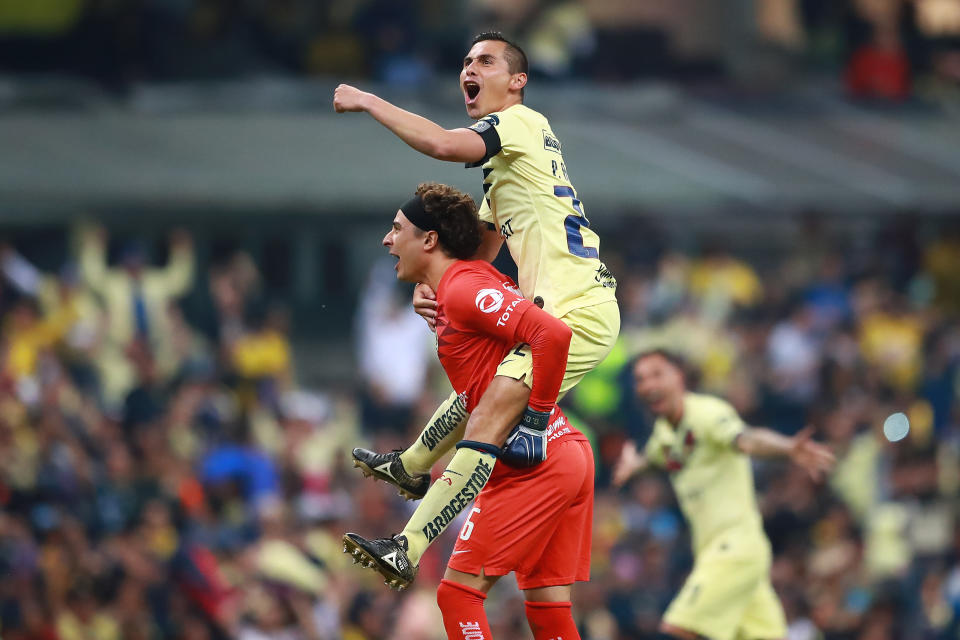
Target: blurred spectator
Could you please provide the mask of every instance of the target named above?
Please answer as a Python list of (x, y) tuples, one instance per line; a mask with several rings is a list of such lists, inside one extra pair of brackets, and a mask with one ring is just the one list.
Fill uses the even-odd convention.
[(839, 255), (831, 254), (826, 256), (820, 261), (819, 272), (814, 280), (804, 291), (804, 300), (812, 315), (812, 325), (818, 336), (822, 337), (843, 323), (849, 321), (851, 314), (850, 296), (846, 281), (846, 276), (842, 259)]
[(894, 388), (903, 390), (914, 388), (919, 379), (923, 362), (922, 343), (925, 328), (921, 318), (911, 311), (904, 300), (899, 300), (893, 292), (881, 287), (871, 290), (872, 283), (861, 284), (862, 304), (858, 312), (860, 319), (859, 333), (862, 352), (867, 363), (875, 367), (885, 382)]
[(812, 400), (817, 391), (818, 377), (820, 362), (818, 356), (819, 350), (814, 330), (815, 317), (813, 308), (803, 303), (795, 303), (787, 318), (774, 326), (768, 340), (768, 356), (772, 375), (771, 386), (788, 401), (798, 405), (804, 405)]
[(426, 324), (412, 309), (408, 288), (397, 283), (393, 267), (393, 259), (377, 261), (370, 273), (366, 287), (360, 297), (357, 320), (358, 360), (363, 383), (362, 418), (365, 429), (374, 431), (387, 430), (405, 433), (411, 422), (415, 406), (425, 386), (430, 354), (431, 333)]
[(87, 363), (102, 338), (103, 317), (100, 307), (87, 288), (82, 285), (76, 264), (70, 261), (64, 263), (58, 274), (44, 274), (11, 247), (2, 247), (0, 251), (0, 266), (6, 278), (21, 294), (37, 301), (43, 316), (56, 334), (59, 327), (66, 323), (65, 331), (58, 346), (65, 361), (75, 380), (87, 391), (96, 391), (96, 374)]
[(904, 50), (895, 31), (887, 25), (878, 28), (871, 42), (854, 51), (846, 69), (845, 81), (848, 92), (855, 98), (876, 98), (897, 101), (905, 100), (910, 95), (911, 85), (910, 65)]
[(249, 329), (232, 343), (229, 353), (232, 369), (241, 381), (240, 397), (242, 408), (247, 409), (259, 403), (275, 408), (279, 405), (281, 394), (293, 384), (289, 338), (289, 317), (285, 307), (274, 305), (269, 309), (256, 311), (248, 323)]
[(757, 303), (763, 292), (762, 285), (754, 270), (747, 264), (722, 251), (712, 248), (705, 252), (703, 257), (692, 265), (689, 274), (689, 286), (691, 294), (701, 307), (704, 317), (713, 321), (722, 321), (736, 307), (749, 307)]
[(142, 342), (154, 359), (159, 378), (164, 381), (174, 374), (180, 363), (174, 360), (170, 342), (172, 337), (168, 312), (169, 303), (184, 295), (193, 284), (194, 258), (192, 241), (187, 233), (180, 231), (171, 235), (169, 260), (165, 268), (149, 268), (146, 263), (148, 258), (145, 248), (137, 242), (131, 242), (123, 248), (120, 267), (107, 267), (106, 236), (104, 230), (88, 228), (80, 232), (80, 266), (84, 281), (101, 299), (108, 319), (105, 344), (100, 351), (99, 367), (104, 398), (108, 406), (116, 407), (122, 398), (135, 384), (135, 373), (127, 357), (128, 349), (136, 342)]

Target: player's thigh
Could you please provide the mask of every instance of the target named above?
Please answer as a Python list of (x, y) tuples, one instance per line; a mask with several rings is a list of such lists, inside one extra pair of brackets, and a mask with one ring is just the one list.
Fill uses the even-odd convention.
[[(620, 321), (619, 309), (615, 301), (610, 301), (588, 307), (572, 310), (560, 319), (570, 327), (572, 333), (565, 372), (560, 391), (561, 397), (578, 383), (588, 373), (592, 370), (610, 353), (619, 335)], [(525, 381), (529, 387), (532, 383), (532, 357), (529, 345), (523, 344), (516, 347), (503, 359), (497, 370), (497, 375)]]
[(577, 498), (582, 487), (585, 462), (582, 458), (582, 450), (577, 441), (566, 441), (553, 450), (545, 462), (532, 469), (514, 469), (498, 463), (493, 475), (478, 497), (460, 531), (448, 564), (451, 569), (476, 575), (482, 571), (489, 576), (502, 575), (527, 568), (539, 561), (548, 540), (562, 520), (569, 507)]
[(565, 374), (561, 387), (561, 394), (569, 391), (588, 373), (604, 360), (613, 348), (619, 335), (620, 325), (620, 317), (618, 305), (614, 300), (570, 311), (561, 319), (572, 329), (572, 335)]
[(566, 441), (562, 446), (567, 455), (563, 463), (568, 469), (573, 470), (572, 477), (579, 475), (580, 486), (572, 502), (554, 519), (552, 532), (545, 526), (540, 533), (541, 553), (535, 562), (528, 562), (517, 571), (518, 588), (526, 590), (572, 584), (577, 581), (589, 581), (591, 552), (594, 497), (594, 457), (589, 441)]
[(778, 640), (786, 637), (787, 631), (787, 623), (781, 603), (768, 578), (761, 581), (749, 603), (743, 617), (736, 637), (740, 640)]
[(529, 345), (524, 343), (515, 346), (503, 359), (497, 369), (496, 376), (500, 376), (517, 380), (523, 380), (527, 387), (532, 387), (532, 353)]
[(768, 563), (746, 559), (731, 559), (720, 561), (705, 561), (695, 562), (694, 568), (681, 589), (664, 614), (664, 622), (718, 640), (731, 640), (735, 638), (745, 613), (758, 587), (765, 578), (768, 570)]

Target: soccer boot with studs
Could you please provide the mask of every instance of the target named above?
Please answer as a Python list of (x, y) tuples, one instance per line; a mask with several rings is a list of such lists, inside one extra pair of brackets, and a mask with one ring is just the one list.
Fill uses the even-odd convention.
[(362, 567), (374, 569), (383, 576), (388, 587), (400, 591), (408, 587), (416, 576), (419, 566), (412, 566), (407, 554), (407, 541), (404, 535), (399, 535), (389, 538), (374, 539), (368, 540), (354, 533), (346, 533), (343, 537), (343, 552), (351, 555), (354, 563), (360, 563)]
[(430, 473), (410, 474), (405, 470), (401, 460), (399, 450), (384, 454), (377, 453), (363, 448), (354, 448), (352, 454), (354, 461), (354, 466), (359, 468), (365, 477), (372, 476), (376, 479), (383, 480), (397, 487), (401, 496), (409, 500), (420, 500), (426, 493), (430, 484)]

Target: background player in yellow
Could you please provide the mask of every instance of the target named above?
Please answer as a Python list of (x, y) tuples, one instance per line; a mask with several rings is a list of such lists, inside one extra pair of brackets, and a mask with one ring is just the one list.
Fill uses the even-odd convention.
[[(399, 108), (374, 95), (343, 84), (335, 90), (334, 105), (337, 112), (365, 111), (416, 150), (437, 159), (466, 163), (468, 167), (482, 167), (484, 196), (479, 215), (488, 227), (476, 257), (492, 262), (505, 240), (518, 269), (518, 284), (523, 295), (566, 323), (573, 332), (561, 395), (571, 388), (610, 353), (619, 332), (620, 319), (615, 297), (616, 280), (599, 258), (599, 239), (592, 229), (568, 176), (561, 144), (544, 116), (522, 104), (527, 78), (527, 59), (522, 50), (496, 32), (477, 35), (463, 62), (460, 83), (468, 116), (477, 120), (472, 126), (447, 130), (432, 121)], [(466, 416), (462, 403), (453, 395), (438, 409), (417, 440), (404, 451), (384, 455), (357, 448), (353, 457), (364, 472), (396, 484), (407, 497), (418, 498), (425, 494), (431, 466), (462, 437)], [(503, 361), (489, 392), (503, 386), (530, 384), (531, 368), (529, 349), (521, 347)], [(420, 284), (414, 297), (415, 308), (432, 324), (436, 314), (435, 292)]]
[(651, 435), (641, 454), (633, 442), (626, 443), (614, 471), (613, 485), (621, 486), (633, 475), (653, 465), (668, 472), (682, 511), (690, 526), (695, 559), (694, 566), (684, 586), (665, 612), (659, 631), (667, 637), (693, 639), (703, 636), (716, 640), (772, 640), (786, 637), (785, 617), (769, 579), (771, 552), (757, 505), (749, 456), (786, 457), (807, 470), (816, 481), (833, 466), (835, 456), (824, 446), (810, 440), (809, 429), (789, 438), (765, 428), (747, 427), (731, 405), (717, 397), (690, 392), (686, 388), (682, 363), (669, 352), (655, 350), (639, 355), (633, 367), (637, 395), (657, 417)]

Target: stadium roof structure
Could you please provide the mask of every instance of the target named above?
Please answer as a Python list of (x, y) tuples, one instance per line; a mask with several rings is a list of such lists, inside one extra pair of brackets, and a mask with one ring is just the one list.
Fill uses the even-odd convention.
[[(283, 210), (319, 215), (343, 212), (377, 214), (422, 180), (446, 181), (480, 197), (480, 173), (416, 154), (368, 117), (358, 114), (335, 115), (331, 106), (333, 83), (305, 83), (272, 79), (239, 83), (141, 87), (122, 102), (62, 89), (34, 84), (0, 84), (0, 220), (22, 220), (25, 214), (55, 219), (75, 214), (81, 208), (169, 207), (258, 212)], [(813, 208), (839, 213), (868, 214), (909, 210), (935, 214), (960, 214), (960, 112), (926, 105), (864, 106), (845, 101), (837, 85), (807, 85), (785, 92), (694, 91), (662, 83), (622, 87), (575, 85), (534, 87), (528, 94), (529, 105), (546, 113), (563, 145), (568, 168), (588, 211), (611, 210), (624, 214), (790, 213)], [(455, 86), (383, 95), (450, 128), (467, 123)]]

